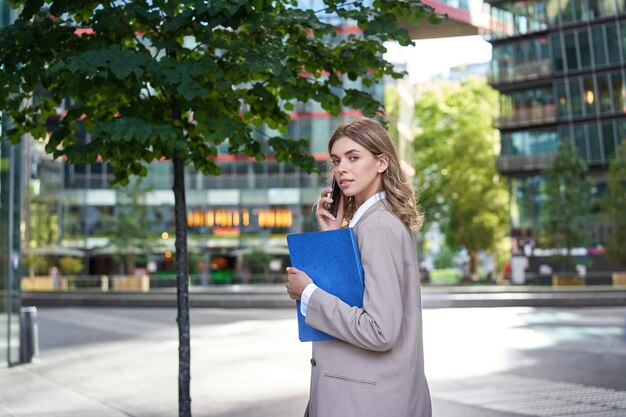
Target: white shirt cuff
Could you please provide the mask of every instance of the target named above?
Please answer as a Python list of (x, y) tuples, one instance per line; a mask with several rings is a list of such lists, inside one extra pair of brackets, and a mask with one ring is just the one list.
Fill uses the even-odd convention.
[(300, 310), (303, 316), (306, 317), (306, 316), (308, 305), (309, 300), (314, 291), (318, 288), (314, 283), (310, 283), (305, 288), (302, 293), (301, 298)]

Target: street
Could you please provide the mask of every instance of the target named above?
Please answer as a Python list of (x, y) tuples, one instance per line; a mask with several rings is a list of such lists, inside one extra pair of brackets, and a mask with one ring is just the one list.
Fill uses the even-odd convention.
[[(591, 308), (571, 309), (511, 307), (507, 308), (424, 309), (424, 333), (427, 375), (433, 399), (433, 415), (445, 417), (505, 417), (530, 416), (626, 417), (626, 308)], [(0, 416), (79, 416), (69, 400), (47, 397), (46, 390), (61, 386), (66, 392), (102, 407), (102, 412), (82, 415), (161, 417), (177, 416), (178, 341), (175, 309), (153, 308), (41, 308), (38, 312), (40, 356), (31, 364), (0, 373)], [(295, 312), (291, 309), (191, 309), (192, 350), (191, 391), (193, 416), (202, 417), (289, 417), (302, 415), (307, 402), (310, 344), (298, 342)], [(30, 389), (19, 385), (22, 380), (31, 385)], [(31, 409), (43, 401), (37, 414)]]

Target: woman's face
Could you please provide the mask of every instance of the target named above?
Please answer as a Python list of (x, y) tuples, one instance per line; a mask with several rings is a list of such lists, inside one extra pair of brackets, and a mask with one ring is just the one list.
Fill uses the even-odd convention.
[(376, 156), (353, 140), (347, 137), (341, 137), (333, 143), (331, 150), (331, 159), (333, 166), (333, 173), (344, 195), (348, 197), (354, 196), (357, 205), (361, 205), (369, 198), (381, 190), (381, 175), (387, 167), (387, 161), (385, 157)]

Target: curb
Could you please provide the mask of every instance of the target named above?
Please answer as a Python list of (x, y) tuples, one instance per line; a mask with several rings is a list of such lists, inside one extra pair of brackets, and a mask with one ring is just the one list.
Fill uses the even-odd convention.
[[(626, 289), (600, 288), (571, 289), (521, 288), (504, 289), (500, 288), (442, 288), (424, 287), (422, 294), (423, 308), (527, 307), (589, 307), (626, 306)], [(177, 303), (175, 289), (145, 292), (110, 292), (106, 293), (96, 292), (22, 292), (22, 305), (30, 305), (40, 307), (66, 307), (70, 306), (109, 307), (176, 307)], [(234, 286), (205, 289), (191, 288), (189, 296), (190, 307), (197, 308), (294, 308), (294, 302), (287, 297), (282, 285), (261, 288)]]

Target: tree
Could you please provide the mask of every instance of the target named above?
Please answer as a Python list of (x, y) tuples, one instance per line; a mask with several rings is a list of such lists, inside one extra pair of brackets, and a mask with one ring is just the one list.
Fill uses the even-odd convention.
[(416, 186), (422, 208), (425, 214), (425, 227), (437, 222), (445, 238), (446, 244), (450, 249), (465, 248), (470, 258), (469, 274), (473, 279), (477, 279), (478, 257), (480, 250), (493, 251), (499, 239), (504, 237), (508, 229), (508, 195), (505, 184), (500, 178), (495, 167), (496, 156), (495, 149), (496, 138), (493, 123), (497, 106), (497, 93), (489, 87), (484, 79), (474, 78), (461, 83), (440, 83), (424, 91), (417, 97), (415, 105), (415, 116), (418, 126), (414, 143), (415, 148)]
[(135, 262), (137, 257), (146, 260), (155, 241), (155, 234), (152, 229), (156, 222), (151, 215), (149, 207), (145, 203), (146, 195), (154, 188), (143, 184), (142, 178), (134, 178), (125, 186), (115, 186), (119, 200), (114, 214), (100, 217), (104, 226), (102, 231), (109, 239), (108, 246), (114, 249), (113, 258), (119, 261), (123, 261), (123, 270), (119, 273), (134, 274)]
[(587, 177), (587, 166), (582, 158), (576, 154), (575, 150), (568, 141), (561, 141), (558, 146), (552, 162), (541, 171), (544, 181), (543, 195), (544, 197), (541, 221), (544, 235), (543, 240), (554, 248), (565, 249), (565, 255), (559, 255), (555, 258), (561, 263), (560, 267), (565, 272), (572, 272), (574, 268), (574, 262), (572, 251), (574, 247), (586, 244), (585, 219), (589, 212), (589, 199)]
[[(116, 182), (126, 184), (131, 174), (145, 175), (149, 161), (165, 159), (173, 163), (174, 180), (179, 341), (179, 415), (191, 416), (189, 389), (189, 327), (186, 207), (184, 184), (184, 165), (191, 165), (208, 176), (220, 174), (213, 158), (223, 144), (230, 154), (243, 154), (261, 161), (266, 153), (273, 153), (277, 161), (293, 163), (312, 173), (315, 169), (314, 160), (308, 154), (307, 141), (279, 136), (265, 137), (255, 134), (264, 125), (285, 133), (295, 102), (314, 100), (335, 116), (343, 106), (361, 109), (365, 115), (374, 115), (381, 107), (368, 93), (352, 88), (344, 88), (344, 79), (359, 80), (367, 87), (386, 75), (400, 77), (382, 57), (385, 41), (398, 40), (403, 46), (411, 43), (406, 30), (397, 25), (400, 18), (413, 24), (425, 17), (434, 22), (439, 20), (433, 9), (417, 0), (398, 1), (378, 0), (371, 2), (325, 1), (323, 10), (299, 10), (297, 1), (232, 0), (171, 2), (167, 0), (98, 2), (80, 0), (36, 1), (20, 0), (11, 3), (21, 10), (18, 20), (0, 30), (0, 109), (6, 109), (4, 117), (11, 120), (6, 133), (15, 144), (27, 134), (46, 141), (46, 151), (74, 163), (92, 163), (99, 157), (113, 166)], [(356, 23), (363, 35), (338, 35), (335, 26), (322, 20), (322, 16), (334, 16)], [(89, 141), (79, 141), (74, 133), (81, 128), (89, 134)], [(66, 106), (60, 115), (55, 107), (64, 101)], [(47, 132), (46, 123), (55, 127)]]
[(626, 265), (626, 216), (623, 214), (626, 213), (626, 141), (623, 140), (616, 153), (615, 159), (613, 159), (609, 165), (607, 180), (607, 194), (601, 201), (601, 209), (603, 214), (607, 218), (612, 229), (607, 238), (606, 247), (608, 256), (618, 262)]
[(247, 269), (251, 273), (254, 280), (266, 280), (268, 276), (268, 267), (269, 263), (273, 258), (273, 256), (265, 251), (262, 247), (253, 247), (251, 250), (243, 255), (243, 267)]
[(442, 245), (439, 250), (435, 255), (434, 264), (435, 268), (440, 269), (444, 269), (456, 267), (459, 263), (457, 259), (458, 252), (452, 250), (446, 245)]

